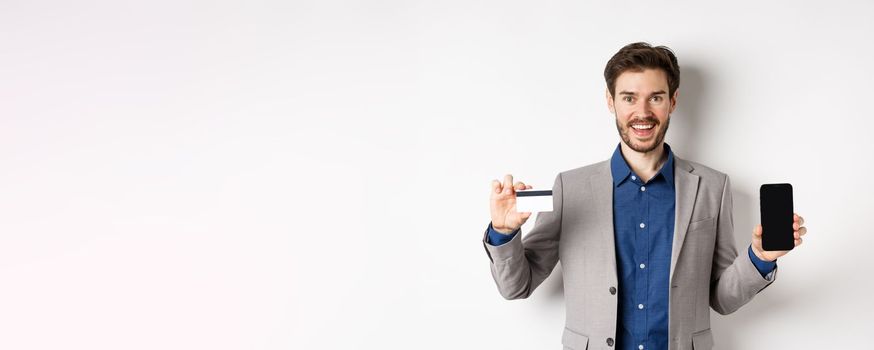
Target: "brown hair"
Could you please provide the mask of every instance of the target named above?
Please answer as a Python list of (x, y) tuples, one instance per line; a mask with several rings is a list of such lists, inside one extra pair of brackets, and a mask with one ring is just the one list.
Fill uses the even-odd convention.
[(669, 90), (669, 98), (673, 98), (674, 92), (678, 89), (680, 80), (680, 71), (677, 59), (672, 50), (665, 46), (661, 46), (653, 47), (649, 44), (645, 42), (637, 42), (622, 47), (608, 62), (604, 72), (604, 76), (611, 95), (615, 97), (615, 83), (617, 78), (623, 73), (627, 71), (639, 72), (647, 68), (654, 69), (661, 69), (666, 73)]

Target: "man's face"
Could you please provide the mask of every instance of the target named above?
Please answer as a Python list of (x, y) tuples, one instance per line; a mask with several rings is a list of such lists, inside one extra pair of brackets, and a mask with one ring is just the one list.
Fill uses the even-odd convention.
[(615, 97), (610, 95), (609, 88), (607, 92), (607, 100), (610, 111), (615, 115), (617, 128), (621, 138), (628, 147), (637, 152), (647, 153), (654, 150), (662, 144), (669, 124), (670, 116), (676, 105), (678, 91), (675, 91), (674, 96), (669, 99), (666, 73), (659, 69), (646, 69), (638, 72), (632, 71), (623, 72), (615, 81)]

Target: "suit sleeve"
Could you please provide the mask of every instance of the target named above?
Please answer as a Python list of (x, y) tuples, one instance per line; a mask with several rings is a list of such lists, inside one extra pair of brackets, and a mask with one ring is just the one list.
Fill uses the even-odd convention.
[(521, 229), (517, 231), (509, 242), (496, 246), (489, 243), (487, 229), (483, 238), (483, 244), (490, 261), (491, 272), (500, 293), (506, 300), (526, 298), (550, 275), (558, 261), (559, 255), (558, 248), (561, 231), (562, 197), (562, 188), (561, 173), (556, 177), (553, 189), (553, 212), (541, 212), (537, 214), (535, 224), (531, 231), (522, 238)]
[(777, 268), (775, 268), (770, 280), (764, 278), (748, 256), (744, 254), (738, 254), (734, 239), (731, 186), (727, 175), (725, 179), (717, 226), (717, 234), (711, 275), (710, 304), (713, 309), (719, 313), (724, 315), (732, 313), (750, 301), (753, 297), (776, 279)]

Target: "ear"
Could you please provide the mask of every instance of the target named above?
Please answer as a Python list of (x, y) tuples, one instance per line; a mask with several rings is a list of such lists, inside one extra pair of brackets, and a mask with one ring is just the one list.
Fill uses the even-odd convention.
[(614, 101), (609, 89), (610, 88), (605, 89), (608, 108), (612, 114), (616, 114), (615, 113)]
[(671, 98), (671, 102), (670, 113), (674, 113), (673, 112), (675, 109), (677, 104), (679, 93), (679, 89), (675, 90), (673, 95)]

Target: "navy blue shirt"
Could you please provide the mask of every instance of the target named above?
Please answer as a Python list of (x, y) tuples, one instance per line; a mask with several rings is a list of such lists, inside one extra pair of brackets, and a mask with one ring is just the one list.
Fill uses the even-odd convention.
[[(667, 160), (655, 176), (645, 183), (630, 168), (621, 153), (621, 147), (617, 146), (610, 161), (613, 183), (613, 212), (618, 276), (619, 280), (618, 297), (618, 315), (616, 345), (617, 349), (668, 349), (668, 326), (670, 266), (675, 214), (674, 156), (668, 144), (664, 144)], [(511, 240), (518, 230), (509, 235), (499, 233), (490, 227), (487, 240), (493, 245), (501, 245)], [(748, 255), (763, 277), (773, 269), (776, 263), (760, 261), (749, 248)]]
[(619, 280), (618, 297), (618, 315), (616, 349), (639, 349), (640, 344), (645, 349), (668, 349), (668, 323), (670, 267), (675, 214), (674, 158), (669, 146), (665, 143), (664, 148), (668, 158), (659, 171), (647, 183), (631, 170), (621, 153), (621, 148), (617, 147), (611, 159), (611, 169), (613, 181), (613, 207), (614, 229), (616, 244), (617, 272)]

